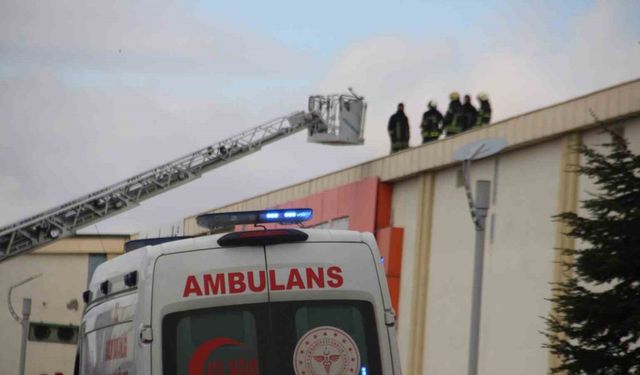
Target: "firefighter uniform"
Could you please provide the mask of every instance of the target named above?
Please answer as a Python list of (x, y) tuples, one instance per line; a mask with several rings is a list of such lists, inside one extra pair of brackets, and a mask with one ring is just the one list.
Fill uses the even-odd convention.
[(424, 144), (438, 139), (442, 132), (442, 128), (441, 125), (443, 118), (442, 114), (438, 111), (436, 101), (430, 101), (428, 107), (429, 107), (428, 111), (424, 112), (422, 119), (421, 125), (422, 143)]
[(460, 101), (459, 95), (456, 91), (450, 94), (450, 100), (449, 107), (444, 117), (443, 122), (443, 127), (446, 132), (447, 136), (456, 135), (464, 130), (461, 126), (462, 105)]
[(476, 126), (477, 119), (478, 115), (478, 111), (476, 109), (471, 103), (471, 99), (469, 95), (465, 95), (464, 99), (464, 103), (461, 110), (461, 118), (460, 116), (461, 123), (460, 123), (462, 131), (468, 130)]
[(487, 94), (483, 93), (479, 93), (477, 97), (480, 103), (476, 124), (476, 126), (488, 125), (491, 121), (492, 110), (488, 98)]
[(398, 104), (398, 111), (390, 117), (388, 125), (388, 131), (391, 143), (391, 154), (402, 150), (408, 148), (410, 134), (408, 118), (404, 113), (404, 108), (402, 104)]

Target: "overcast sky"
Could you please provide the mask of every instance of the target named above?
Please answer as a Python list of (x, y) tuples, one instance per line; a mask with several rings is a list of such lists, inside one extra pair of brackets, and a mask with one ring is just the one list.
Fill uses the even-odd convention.
[(262, 151), (214, 171), (189, 184), (144, 202), (141, 206), (83, 231), (106, 233), (156, 232), (191, 215), (387, 154), (389, 146), (385, 123), (399, 101), (403, 101), (412, 126), (411, 145), (419, 144), (418, 120), (429, 99), (436, 98), (442, 110), (452, 89), (465, 93), (488, 92), (494, 108), (494, 119), (499, 120), (624, 81), (640, 78), (640, 1), (537, 1), (528, 3), (517, 1), (450, 2), (300, 1), (171, 1), (1, 0), (0, 11), (0, 225), (4, 225), (98, 189), (291, 111), (305, 109), (308, 95), (342, 92), (350, 86), (369, 100), (365, 146), (339, 148), (306, 143), (304, 133), (265, 147)]

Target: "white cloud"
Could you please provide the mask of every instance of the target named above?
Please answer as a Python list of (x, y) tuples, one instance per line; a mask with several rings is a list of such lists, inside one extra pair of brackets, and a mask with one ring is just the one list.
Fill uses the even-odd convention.
[(304, 60), (304, 56), (289, 49), (274, 40), (244, 31), (239, 25), (228, 24), (221, 18), (201, 17), (193, 10), (175, 1), (108, 1), (97, 2), (74, 0), (57, 0), (33, 1), (9, 0), (0, 2), (0, 51), (4, 54), (3, 59), (15, 63), (61, 65), (72, 68), (111, 69), (126, 69), (147, 72), (158, 72), (187, 75), (195, 73), (213, 75), (230, 73), (256, 77), (266, 73), (278, 76), (290, 76), (292, 70), (300, 73), (300, 62), (311, 63)]

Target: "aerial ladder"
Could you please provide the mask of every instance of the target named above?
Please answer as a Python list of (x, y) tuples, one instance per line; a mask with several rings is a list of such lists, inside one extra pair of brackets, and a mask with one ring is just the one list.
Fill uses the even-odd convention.
[(19, 221), (0, 229), (0, 261), (16, 255), (25, 253), (57, 240), (74, 235), (78, 230), (133, 208), (143, 201), (201, 177), (204, 173), (256, 152), (266, 145), (307, 129), (309, 142), (336, 145), (360, 145), (364, 143), (364, 126), (366, 110), (366, 103), (363, 97), (357, 95), (349, 88), (350, 94), (316, 95), (309, 97), (308, 111), (299, 111), (277, 118), (162, 165), (64, 204)]

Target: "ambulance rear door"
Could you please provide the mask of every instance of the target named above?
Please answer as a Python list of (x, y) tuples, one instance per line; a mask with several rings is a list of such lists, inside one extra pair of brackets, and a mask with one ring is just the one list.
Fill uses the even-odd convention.
[[(233, 373), (250, 375), (259, 373), (265, 362), (262, 348), (266, 346), (264, 335), (259, 335), (259, 326), (263, 324), (268, 298), (264, 246), (239, 246), (226, 248), (215, 247), (172, 253), (159, 256), (154, 268), (152, 322), (154, 334), (152, 349), (153, 374), (178, 375), (212, 375)], [(250, 306), (243, 309), (237, 306)]]
[(307, 242), (270, 245), (266, 246), (266, 252), (270, 298), (269, 308), (273, 333), (271, 339), (269, 358), (273, 367), (279, 369), (279, 374), (341, 374), (368, 375), (394, 374), (390, 356), (391, 348), (385, 323), (382, 287), (378, 275), (379, 254), (365, 243), (360, 241), (360, 233), (350, 232), (348, 236), (353, 242), (331, 240), (318, 241), (322, 236), (311, 235)]

